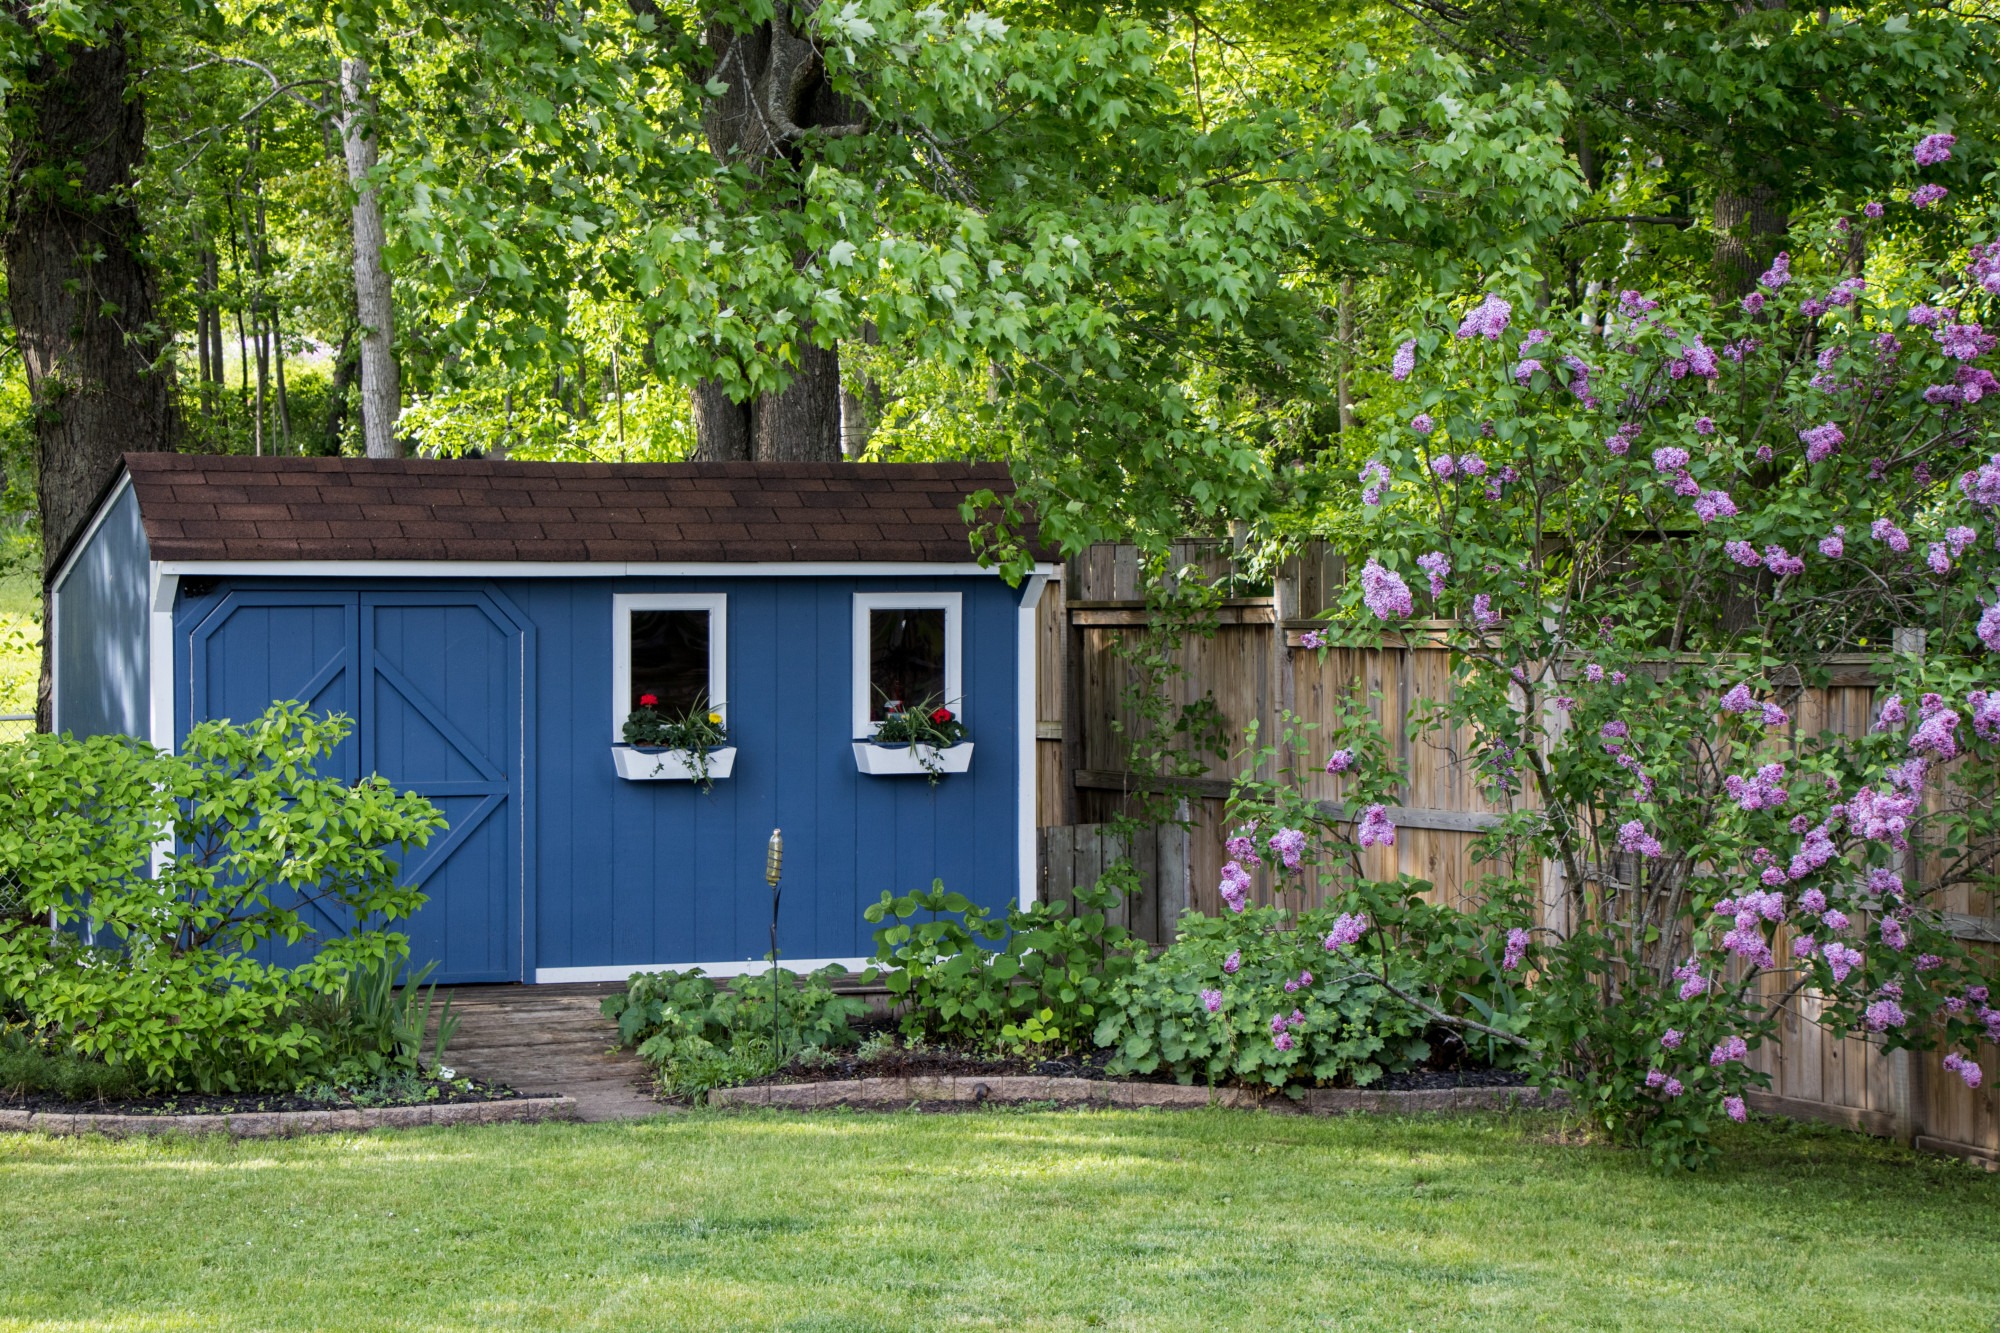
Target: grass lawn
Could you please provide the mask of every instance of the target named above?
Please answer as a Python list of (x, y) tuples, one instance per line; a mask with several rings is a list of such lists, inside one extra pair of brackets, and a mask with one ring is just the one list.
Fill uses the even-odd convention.
[[(0, 714), (33, 713), (40, 658), (39, 591), (34, 573), (21, 572), (0, 575)], [(0, 742), (15, 737), (16, 729), (0, 723)], [(11, 550), (0, 550), (0, 569), (4, 569)], [(10, 543), (10, 538), (0, 534), (0, 543)]]
[(0, 1329), (482, 1329), (1321, 1328), (1992, 1329), (2000, 1301), (2000, 1177), (1823, 1129), (1756, 1125), (1728, 1133), (1726, 1165), (1696, 1178), (1661, 1179), (1634, 1153), (1558, 1143), (1553, 1117), (1307, 1120), (1238, 1113), (993, 1112), (962, 1115), (702, 1114), (610, 1125), (437, 1129), (268, 1143), (63, 1141), (0, 1134)]

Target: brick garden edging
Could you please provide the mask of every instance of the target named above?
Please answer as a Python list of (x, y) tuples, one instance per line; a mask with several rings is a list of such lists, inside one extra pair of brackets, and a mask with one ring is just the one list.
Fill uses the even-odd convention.
[(1354, 1089), (1309, 1089), (1299, 1101), (1280, 1094), (1265, 1096), (1249, 1089), (1033, 1076), (940, 1076), (904, 1078), (881, 1078), (719, 1088), (708, 1093), (709, 1106), (745, 1107), (900, 1109), (915, 1105), (959, 1104), (1000, 1105), (1041, 1102), (1100, 1107), (1206, 1108), (1210, 1106), (1326, 1115), (1352, 1112), (1403, 1113), (1546, 1108), (1567, 1102), (1560, 1094), (1548, 1099), (1527, 1087), (1470, 1087), (1407, 1091), (1374, 1091)]
[(102, 1134), (111, 1137), (170, 1133), (225, 1134), (238, 1138), (275, 1138), (311, 1134), (436, 1125), (464, 1125), (575, 1119), (576, 1103), (566, 1095), (488, 1101), (322, 1111), (291, 1111), (188, 1115), (148, 1115), (48, 1112), (0, 1109), (0, 1130), (58, 1135)]

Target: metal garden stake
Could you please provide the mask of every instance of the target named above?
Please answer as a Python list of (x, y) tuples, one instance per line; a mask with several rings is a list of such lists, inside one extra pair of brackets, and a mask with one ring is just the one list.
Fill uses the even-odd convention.
[(778, 958), (778, 920), (781, 891), (780, 884), (783, 855), (783, 843), (781, 829), (774, 828), (767, 846), (766, 878), (772, 893), (772, 912), (770, 932), (770, 961), (772, 984), (774, 1048), (774, 1068), (782, 1067), (782, 1053), (780, 1025)]

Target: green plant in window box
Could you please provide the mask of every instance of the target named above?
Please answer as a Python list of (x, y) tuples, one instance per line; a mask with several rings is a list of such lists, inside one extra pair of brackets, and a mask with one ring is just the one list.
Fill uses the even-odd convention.
[(628, 716), (622, 727), (623, 741), (636, 748), (665, 750), (683, 754), (695, 780), (705, 791), (712, 791), (710, 768), (710, 749), (727, 743), (727, 735), (722, 714), (712, 708), (705, 696), (698, 696), (685, 712), (677, 714), (662, 710), (657, 695), (647, 693), (639, 696), (638, 705)]
[(913, 704), (891, 701), (885, 702), (885, 715), (874, 736), (875, 743), (892, 746), (905, 743), (926, 772), (929, 783), (935, 787), (945, 771), (939, 752), (963, 741), (969, 733), (951, 708), (932, 698)]

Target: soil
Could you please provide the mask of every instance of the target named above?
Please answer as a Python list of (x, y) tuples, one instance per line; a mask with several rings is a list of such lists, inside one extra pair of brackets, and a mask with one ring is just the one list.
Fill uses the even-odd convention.
[(365, 1109), (398, 1106), (471, 1103), (514, 1099), (524, 1095), (508, 1087), (463, 1079), (450, 1082), (426, 1080), (417, 1096), (401, 1098), (354, 1098), (316, 1099), (297, 1094), (169, 1094), (117, 1100), (69, 1101), (48, 1093), (30, 1093), (24, 1096), (0, 1089), (0, 1109), (56, 1114), (200, 1115)]
[[(805, 1065), (797, 1061), (771, 1074), (750, 1081), (751, 1085), (827, 1082), (871, 1078), (966, 1076), (1034, 1076), (1149, 1083), (1176, 1083), (1171, 1072), (1112, 1076), (1105, 1069), (1114, 1053), (1107, 1049), (1043, 1058), (934, 1046), (911, 1049), (898, 1045), (864, 1060), (851, 1052), (838, 1054), (830, 1061)], [(1454, 1034), (1433, 1032), (1430, 1037), (1433, 1055), (1421, 1068), (1387, 1074), (1367, 1086), (1373, 1091), (1412, 1091), (1467, 1087), (1523, 1087), (1527, 1079), (1517, 1071), (1497, 1069), (1472, 1062)]]

